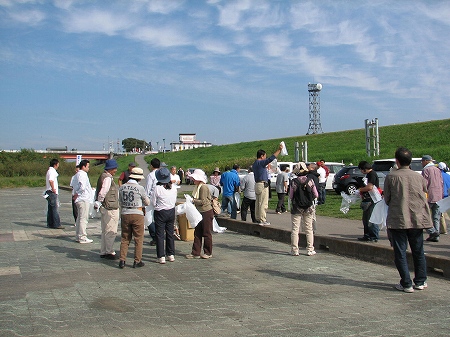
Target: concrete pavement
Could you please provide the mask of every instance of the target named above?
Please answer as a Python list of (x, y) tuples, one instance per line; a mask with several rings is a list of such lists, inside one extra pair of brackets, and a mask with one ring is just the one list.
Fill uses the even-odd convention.
[[(186, 260), (183, 255), (190, 252), (191, 242), (176, 242), (176, 262), (163, 265), (156, 264), (155, 247), (144, 245), (144, 268), (119, 270), (116, 261), (106, 261), (99, 258), (100, 240), (100, 223), (98, 219), (90, 219), (88, 234), (95, 242), (91, 244), (79, 244), (75, 242), (69, 192), (61, 192), (61, 214), (64, 230), (47, 229), (45, 222), (46, 201), (41, 197), (42, 189), (37, 188), (0, 189), (0, 336), (267, 336), (447, 336), (449, 320), (449, 280), (430, 274), (428, 289), (408, 294), (397, 291), (392, 287), (399, 279), (396, 269), (391, 266), (370, 263), (319, 250), (316, 256), (290, 256), (288, 244), (230, 231), (214, 235), (214, 258), (207, 260)], [(119, 250), (119, 239), (115, 247)], [(132, 260), (130, 251), (128, 261)]]

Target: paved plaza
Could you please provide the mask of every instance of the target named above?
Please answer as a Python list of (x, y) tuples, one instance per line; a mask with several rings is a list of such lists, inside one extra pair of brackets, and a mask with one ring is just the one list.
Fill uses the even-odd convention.
[[(144, 245), (144, 268), (135, 269), (128, 267), (132, 261), (132, 248), (129, 253), (127, 268), (120, 270), (117, 261), (106, 261), (99, 258), (100, 238), (100, 219), (91, 219), (88, 228), (89, 237), (95, 240), (93, 244), (79, 244), (75, 242), (69, 192), (61, 192), (61, 213), (64, 230), (47, 229), (45, 221), (46, 201), (41, 197), (42, 189), (36, 188), (0, 189), (0, 290), (0, 336), (447, 336), (449, 331), (449, 280), (433, 276), (428, 279), (429, 289), (408, 294), (397, 291), (392, 287), (399, 279), (396, 270), (392, 267), (374, 264), (332, 254), (319, 250), (316, 256), (290, 256), (288, 244), (229, 231), (214, 235), (214, 258), (207, 260), (186, 260), (183, 255), (190, 252), (191, 242), (176, 241), (176, 261), (162, 266), (156, 263), (155, 247)], [(120, 249), (118, 237), (115, 248)]]

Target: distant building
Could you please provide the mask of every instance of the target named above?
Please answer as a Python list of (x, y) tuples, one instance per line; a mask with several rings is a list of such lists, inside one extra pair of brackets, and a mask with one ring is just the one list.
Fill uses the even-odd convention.
[(201, 142), (196, 140), (196, 134), (179, 134), (179, 142), (174, 142), (170, 143), (171, 149), (171, 151), (179, 151), (197, 148), (207, 147), (211, 147), (212, 145), (211, 143), (207, 142)]

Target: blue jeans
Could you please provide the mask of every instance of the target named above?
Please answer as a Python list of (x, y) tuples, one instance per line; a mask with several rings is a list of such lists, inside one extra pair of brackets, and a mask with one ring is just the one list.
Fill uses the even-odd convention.
[(401, 278), (400, 283), (403, 287), (407, 288), (412, 286), (408, 264), (406, 251), (408, 242), (411, 249), (411, 253), (413, 258), (415, 276), (413, 282), (414, 280), (415, 285), (419, 286), (424, 284), (427, 278), (427, 274), (426, 261), (423, 248), (423, 229), (389, 229), (391, 239), (394, 250), (394, 261)]
[(437, 204), (435, 203), (429, 203), (428, 202), (431, 213), (431, 215), (433, 223), (433, 227), (427, 229), (428, 234), (432, 234), (436, 233), (438, 237), (440, 233), (440, 221), (441, 213)]
[(318, 200), (318, 204), (324, 204), (326, 199), (326, 183), (319, 183), (318, 192), (319, 195)]
[(222, 211), (223, 213), (226, 209), (227, 210), (229, 204), (231, 204), (231, 217), (232, 219), (236, 219), (237, 215), (237, 206), (236, 201), (233, 194), (230, 196), (222, 196)]
[(48, 196), (47, 201), (48, 201), (47, 222), (47, 227), (52, 228), (57, 228), (61, 226), (60, 221), (60, 217), (58, 211), (58, 195), (54, 193), (50, 190), (46, 191), (46, 192)]

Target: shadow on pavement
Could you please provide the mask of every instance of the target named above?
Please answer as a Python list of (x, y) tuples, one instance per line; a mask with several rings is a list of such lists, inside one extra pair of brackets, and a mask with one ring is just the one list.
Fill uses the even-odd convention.
[(324, 274), (307, 274), (288, 272), (281, 272), (277, 270), (257, 270), (258, 272), (268, 274), (268, 275), (293, 279), (301, 281), (310, 282), (315, 284), (334, 285), (338, 284), (339, 285), (349, 286), (363, 288), (369, 288), (377, 290), (394, 290), (392, 286), (381, 282), (362, 282), (334, 275)]

